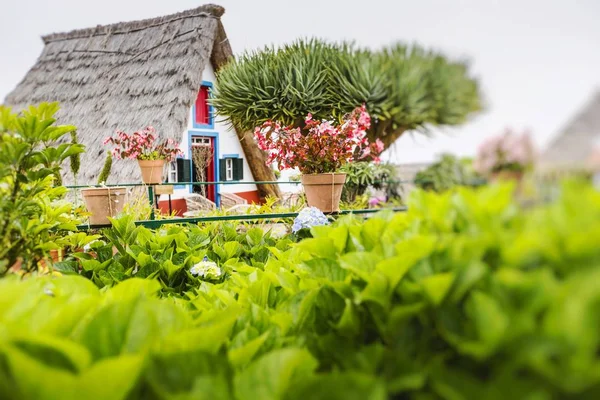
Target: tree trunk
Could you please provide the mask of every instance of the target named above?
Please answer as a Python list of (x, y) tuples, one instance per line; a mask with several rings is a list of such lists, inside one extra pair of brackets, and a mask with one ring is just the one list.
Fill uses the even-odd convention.
[[(255, 181), (275, 181), (277, 180), (273, 171), (270, 167), (266, 165), (266, 158), (264, 153), (259, 149), (250, 132), (242, 133), (240, 129), (235, 128), (236, 132)], [(259, 184), (257, 186), (260, 197), (264, 199), (268, 196), (279, 198), (281, 198), (281, 192), (278, 185), (270, 184)]]
[[(250, 132), (242, 132), (239, 128), (234, 128), (238, 137), (253, 176), (255, 181), (275, 181), (276, 179), (272, 169), (266, 165), (266, 158), (263, 152), (259, 149)], [(216, 72), (234, 57), (222, 24), (219, 18), (217, 20), (217, 29), (213, 49), (211, 56), (211, 64)], [(262, 184), (257, 186), (260, 197), (264, 199), (268, 196), (281, 198), (281, 193), (278, 185), (267, 184), (267, 185)], [(220, 6), (216, 6), (215, 13), (220, 12), (221, 15), (224, 11)]]
[(386, 150), (398, 139), (405, 133), (407, 129), (402, 127), (392, 131), (390, 131), (386, 125), (378, 124), (373, 127), (375, 128), (368, 131), (367, 137), (370, 143), (374, 143), (376, 139), (380, 139), (383, 143)]

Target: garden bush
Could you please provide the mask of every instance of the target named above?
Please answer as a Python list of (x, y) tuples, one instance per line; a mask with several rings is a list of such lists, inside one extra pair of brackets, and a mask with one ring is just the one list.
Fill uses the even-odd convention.
[(194, 276), (189, 272), (193, 266), (203, 261), (215, 262), (219, 264), (220, 280), (225, 279), (231, 274), (248, 267), (263, 268), (270, 254), (269, 247), (286, 250), (292, 242), (290, 237), (274, 239), (269, 230), (247, 224), (239, 226), (233, 222), (207, 224), (203, 226), (193, 225), (165, 225), (155, 231), (135, 224), (134, 216), (124, 215), (118, 218), (112, 219), (112, 227), (104, 230), (100, 235), (87, 236), (87, 251), (82, 249), (64, 261), (55, 264), (55, 269), (64, 274), (80, 274), (90, 279), (99, 287), (109, 287), (132, 277), (157, 279), (161, 284), (163, 294), (180, 296), (188, 290), (198, 285), (200, 278)]
[[(249, 399), (509, 399), (599, 398), (600, 394), (600, 247), (600, 194), (588, 186), (574, 183), (565, 185), (558, 201), (523, 210), (514, 202), (512, 186), (492, 186), (475, 190), (463, 188), (441, 194), (417, 191), (410, 196), (408, 213), (384, 212), (366, 221), (352, 217), (340, 218), (334, 225), (311, 228), (313, 237), (288, 246), (267, 245), (269, 254), (228, 258), (229, 251), (200, 250), (221, 266), (238, 259), (222, 281), (189, 281), (184, 296), (157, 297), (166, 280), (130, 278), (104, 290), (79, 276), (0, 281), (0, 398), (44, 399), (48, 398)], [(144, 253), (154, 258), (171, 251), (157, 239), (147, 240), (140, 228), (137, 240)], [(184, 238), (161, 230), (156, 235), (184, 250), (195, 229)], [(124, 251), (138, 264), (141, 258), (131, 244)], [(122, 227), (116, 226), (113, 241), (125, 243)], [(198, 233), (198, 242), (211, 240)]]
[(31, 107), (18, 114), (0, 104), (0, 276), (4, 275), (8, 269), (14, 266), (22, 271), (28, 271), (34, 269), (40, 261), (47, 257), (50, 250), (59, 248), (67, 243), (58, 244), (65, 232), (75, 230), (81, 213), (68, 201), (62, 201), (67, 191), (61, 186), (60, 169), (62, 163), (70, 158), (76, 158), (83, 150), (82, 144), (58, 142), (76, 129), (72, 125), (56, 125), (54, 116), (59, 108), (57, 103), (43, 103), (36, 107)]
[(358, 161), (345, 164), (340, 168), (339, 172), (346, 173), (346, 181), (342, 193), (342, 200), (346, 202), (354, 202), (359, 197), (365, 194), (370, 187), (376, 190), (382, 191), (388, 199), (399, 199), (400, 195), (401, 187), (397, 173), (397, 169), (395, 165), (388, 163), (374, 163), (362, 161)]
[(441, 192), (454, 188), (456, 186), (475, 186), (484, 180), (473, 170), (471, 159), (459, 159), (451, 154), (442, 154), (438, 161), (429, 166), (425, 169), (417, 173), (414, 180), (415, 185), (423, 189)]

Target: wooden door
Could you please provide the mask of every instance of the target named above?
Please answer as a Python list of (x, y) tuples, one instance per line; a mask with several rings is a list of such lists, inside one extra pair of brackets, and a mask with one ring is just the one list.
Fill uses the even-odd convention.
[[(192, 167), (194, 179), (193, 179), (195, 183), (203, 180), (207, 182), (215, 182), (216, 174), (215, 164), (214, 160), (216, 152), (215, 145), (215, 141), (213, 137), (199, 136), (192, 136), (191, 150), (192, 154)], [(212, 151), (212, 155), (204, 170), (204, 178), (198, 175), (198, 171), (194, 162), (194, 147), (199, 147), (210, 148)], [(205, 197), (216, 203), (216, 185), (205, 185)], [(194, 192), (199, 193), (203, 193), (203, 192), (200, 186), (194, 186)]]

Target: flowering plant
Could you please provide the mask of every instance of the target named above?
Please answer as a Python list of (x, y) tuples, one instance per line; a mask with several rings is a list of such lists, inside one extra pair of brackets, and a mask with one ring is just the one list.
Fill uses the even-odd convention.
[(508, 171), (523, 172), (533, 164), (534, 156), (534, 150), (528, 133), (518, 135), (507, 129), (503, 135), (490, 138), (483, 142), (479, 149), (478, 155), (474, 162), (474, 167), (477, 172), (483, 175), (487, 175), (502, 171)]
[(163, 160), (172, 161), (179, 155), (183, 154), (174, 140), (170, 138), (156, 145), (156, 140), (155, 129), (150, 126), (130, 135), (122, 131), (116, 130), (116, 137), (107, 137), (102, 144), (112, 144), (116, 146), (111, 152), (113, 156), (118, 159), (126, 159), (124, 158), (143, 160)]
[(221, 269), (217, 265), (215, 262), (209, 261), (206, 255), (201, 262), (197, 263), (190, 268), (190, 272), (192, 276), (197, 277), (208, 280), (218, 280), (222, 277), (223, 273)]
[(344, 164), (357, 159), (371, 159), (377, 162), (384, 147), (379, 139), (374, 143), (369, 144), (366, 134), (370, 126), (370, 117), (363, 105), (344, 117), (339, 125), (334, 125), (333, 121), (324, 121), (313, 120), (310, 112), (306, 118), (304, 127), (283, 126), (277, 121), (267, 121), (261, 126), (256, 128), (254, 134), (260, 148), (267, 152), (267, 165), (276, 162), (279, 169), (297, 168), (304, 174), (309, 174), (335, 172)]
[(386, 202), (386, 198), (383, 196), (374, 196), (376, 197), (371, 197), (368, 201), (368, 203), (369, 207), (374, 208), (384, 204)]
[(309, 229), (314, 226), (328, 225), (329, 221), (325, 215), (318, 208), (314, 207), (308, 207), (301, 210), (299, 214), (295, 219), (292, 228), (292, 232), (296, 233), (302, 229)]

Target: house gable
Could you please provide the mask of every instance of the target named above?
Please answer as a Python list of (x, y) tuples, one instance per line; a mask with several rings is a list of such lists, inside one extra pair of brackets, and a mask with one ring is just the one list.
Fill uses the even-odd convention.
[[(101, 144), (104, 138), (113, 134), (116, 129), (132, 132), (150, 125), (154, 126), (160, 138), (179, 139), (189, 123), (189, 111), (196, 99), (202, 78), (202, 71), (213, 63), (220, 66), (232, 54), (220, 20), (224, 8), (212, 5), (206, 5), (184, 12), (147, 20), (121, 23), (49, 35), (43, 38), (45, 46), (37, 62), (13, 91), (7, 97), (5, 103), (17, 110), (45, 101), (57, 101), (62, 105), (58, 117), (60, 123), (69, 123), (78, 127), (78, 137), (87, 148), (82, 157), (82, 169), (78, 178), (79, 184), (94, 184), (108, 149)], [(139, 169), (133, 160), (116, 160), (108, 183), (139, 182)], [(69, 169), (64, 168), (64, 182), (71, 185), (74, 181)]]

